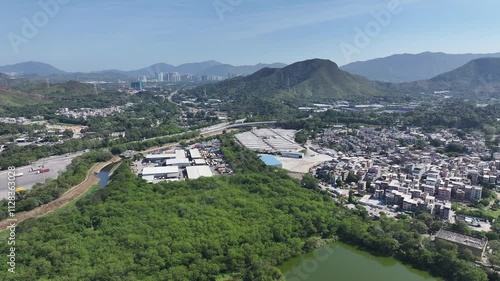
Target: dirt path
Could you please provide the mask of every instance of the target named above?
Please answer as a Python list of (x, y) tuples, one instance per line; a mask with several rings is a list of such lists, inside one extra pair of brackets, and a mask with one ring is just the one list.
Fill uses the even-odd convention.
[(115, 157), (108, 162), (104, 163), (98, 163), (93, 166), (88, 172), (85, 180), (81, 183), (75, 186), (69, 190), (60, 197), (55, 200), (34, 209), (25, 213), (20, 214), (15, 216), (12, 220), (5, 220), (0, 222), (0, 231), (5, 229), (14, 222), (18, 225), (22, 222), (28, 219), (42, 216), (48, 214), (56, 209), (61, 207), (74, 200), (86, 192), (92, 186), (99, 183), (99, 179), (94, 175), (97, 173), (103, 168), (111, 163), (116, 162), (121, 159), (117, 157)]

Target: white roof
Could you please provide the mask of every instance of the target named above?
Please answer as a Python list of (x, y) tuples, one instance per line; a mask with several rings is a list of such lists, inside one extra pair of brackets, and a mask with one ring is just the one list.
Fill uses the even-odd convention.
[(152, 183), (154, 180), (154, 175), (146, 175), (148, 176), (144, 176), (141, 178), (147, 181), (147, 182)]
[(187, 174), (189, 179), (197, 179), (201, 177), (212, 177), (213, 175), (211, 170), (209, 166), (192, 166), (186, 168)]
[(192, 149), (188, 150), (190, 151), (191, 158), (193, 159), (197, 159), (202, 158), (202, 157), (198, 149)]
[(168, 159), (175, 158), (176, 156), (175, 154), (171, 153), (167, 154), (150, 154), (146, 156), (146, 159)]
[(205, 159), (194, 159), (195, 164), (198, 165), (205, 165), (207, 164)]
[(185, 152), (184, 150), (175, 150), (175, 153), (176, 157), (174, 158), (177, 158), (181, 159), (186, 157)]
[(144, 176), (155, 175), (160, 175), (167, 174), (178, 173), (179, 172), (178, 167), (172, 166), (166, 166), (164, 167), (149, 167), (143, 168), (142, 172), (143, 178)]
[(190, 164), (191, 162), (186, 158), (177, 158), (175, 159), (169, 159), (166, 161), (166, 165), (169, 166), (181, 164)]

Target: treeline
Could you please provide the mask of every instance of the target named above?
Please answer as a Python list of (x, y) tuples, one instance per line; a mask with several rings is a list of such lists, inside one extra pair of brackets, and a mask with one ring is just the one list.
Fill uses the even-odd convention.
[(356, 211), (358, 215), (340, 221), (336, 228), (341, 241), (358, 246), (377, 255), (392, 256), (417, 269), (423, 270), (451, 281), (459, 281), (472, 280), (476, 281), (499, 280), (497, 276), (488, 277), (485, 271), (475, 266), (474, 262), (476, 259), (470, 250), (458, 247), (451, 243), (440, 241), (433, 241), (422, 236), (422, 234), (428, 234), (437, 232), (443, 224), (436, 221), (428, 214), (423, 214), (413, 219), (408, 217), (396, 220), (383, 215), (380, 220), (369, 219), (363, 207)]
[(453, 100), (437, 105), (425, 104), (419, 107), (414, 111), (407, 114), (403, 119), (405, 123), (411, 126), (419, 126), (424, 128), (433, 129), (441, 127), (462, 129), (469, 130), (494, 130), (489, 133), (494, 133), (498, 132), (500, 128), (497, 121), (500, 116), (500, 104), (496, 103), (485, 107), (478, 107), (476, 102), (457, 100)]
[(51, 146), (32, 146), (22, 147), (12, 146), (7, 150), (0, 154), (0, 161), (1, 169), (6, 169), (11, 166), (17, 167), (30, 164), (28, 163), (34, 161), (54, 155), (62, 155), (68, 153), (80, 151), (87, 149), (95, 149), (112, 148), (112, 151), (117, 155), (126, 150), (132, 150), (141, 151), (156, 146), (161, 146), (168, 143), (175, 142), (196, 137), (200, 133), (196, 132), (187, 133), (141, 141), (132, 141), (126, 137), (115, 140), (103, 139), (105, 140), (74, 139), (64, 142), (65, 143)]
[(231, 166), (234, 171), (239, 173), (248, 172), (264, 172), (266, 169), (266, 167), (262, 161), (256, 156), (254, 152), (239, 145), (235, 141), (232, 134), (229, 135), (221, 136), (220, 139), (222, 142), (221, 150), (225, 158), (226, 162), (230, 163)]
[[(16, 212), (20, 212), (29, 211), (37, 207), (48, 203), (58, 198), (72, 187), (78, 184), (84, 180), (89, 170), (95, 163), (108, 161), (112, 158), (112, 154), (107, 151), (92, 151), (82, 155), (82, 156), (75, 158), (62, 174), (56, 179), (48, 179), (46, 182), (37, 184), (31, 189), (22, 191), (16, 193), (16, 204), (15, 208)], [(8, 201), (4, 199), (0, 201), (0, 220), (4, 219), (8, 217), (7, 209), (8, 205)]]
[(4, 123), (0, 123), (0, 135), (11, 135), (25, 133), (31, 133), (42, 128), (41, 126), (37, 126), (31, 125), (28, 126), (26, 125), (10, 124)]
[(398, 114), (381, 114), (371, 111), (361, 111), (357, 112), (349, 111), (328, 110), (327, 112), (321, 113), (308, 118), (286, 118), (282, 119), (278, 122), (277, 126), (287, 129), (302, 130), (299, 135), (297, 141), (302, 142), (307, 141), (306, 137), (311, 136), (315, 136), (324, 129), (336, 124), (346, 125), (353, 128), (359, 127), (360, 125), (381, 126), (391, 126), (397, 124), (397, 122), (402, 116)]
[[(478, 107), (476, 103), (456, 100), (452, 100), (437, 105), (423, 104), (414, 111), (403, 113), (383, 113), (372, 111), (358, 111), (360, 112), (331, 110), (313, 116), (309, 118), (296, 118), (288, 116), (277, 116), (280, 120), (278, 125), (284, 128), (300, 130), (304, 130), (300, 136), (299, 140), (303, 141), (306, 133), (309, 135), (314, 136), (322, 130), (336, 124), (340, 124), (355, 128), (363, 125), (387, 127), (388, 126), (399, 126), (403, 129), (407, 127), (420, 127), (427, 131), (436, 131), (445, 128), (455, 128), (460, 130), (469, 131), (477, 130), (483, 132), (488, 136), (492, 136), (500, 132), (500, 126), (497, 121), (500, 117), (500, 104), (496, 103), (485, 107)], [(500, 142), (500, 138), (493, 140), (495, 146)], [(456, 147), (449, 147), (450, 150), (456, 150)]]

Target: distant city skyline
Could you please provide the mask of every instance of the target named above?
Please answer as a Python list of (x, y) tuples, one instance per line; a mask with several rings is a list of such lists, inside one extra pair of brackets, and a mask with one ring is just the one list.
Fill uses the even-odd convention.
[(62, 70), (72, 72), (80, 71), (85, 72), (109, 69), (132, 70), (162, 62), (175, 65), (212, 60), (234, 65), (250, 65), (279, 62), (289, 64), (299, 61), (314, 58), (330, 59), (339, 65), (402, 53), (441, 52), (454, 54), (469, 53), (492, 53), (500, 51), (500, 37), (494, 35), (500, 33), (500, 19), (495, 15), (500, 5), (499, 1), (487, 0), (478, 3), (462, 0), (455, 1), (447, 0), (436, 2), (417, 0), (381, 0), (365, 1), (328, 0), (264, 1), (260, 0), (158, 1), (109, 0), (105, 1), (51, 0), (30, 1), (26, 0), (3, 1), (2, 6), (7, 12), (0, 20), (0, 48), (3, 54), (0, 58), (0, 66), (28, 61), (37, 61), (50, 64)]

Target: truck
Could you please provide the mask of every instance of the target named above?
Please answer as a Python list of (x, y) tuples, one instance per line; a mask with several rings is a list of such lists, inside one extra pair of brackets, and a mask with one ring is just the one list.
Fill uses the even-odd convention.
[(37, 172), (44, 168), (44, 165), (40, 165), (37, 167), (32, 167), (30, 168), (30, 172)]
[(41, 169), (37, 171), (37, 174), (44, 173), (46, 173), (50, 171), (50, 169), (46, 168), (42, 169)]

